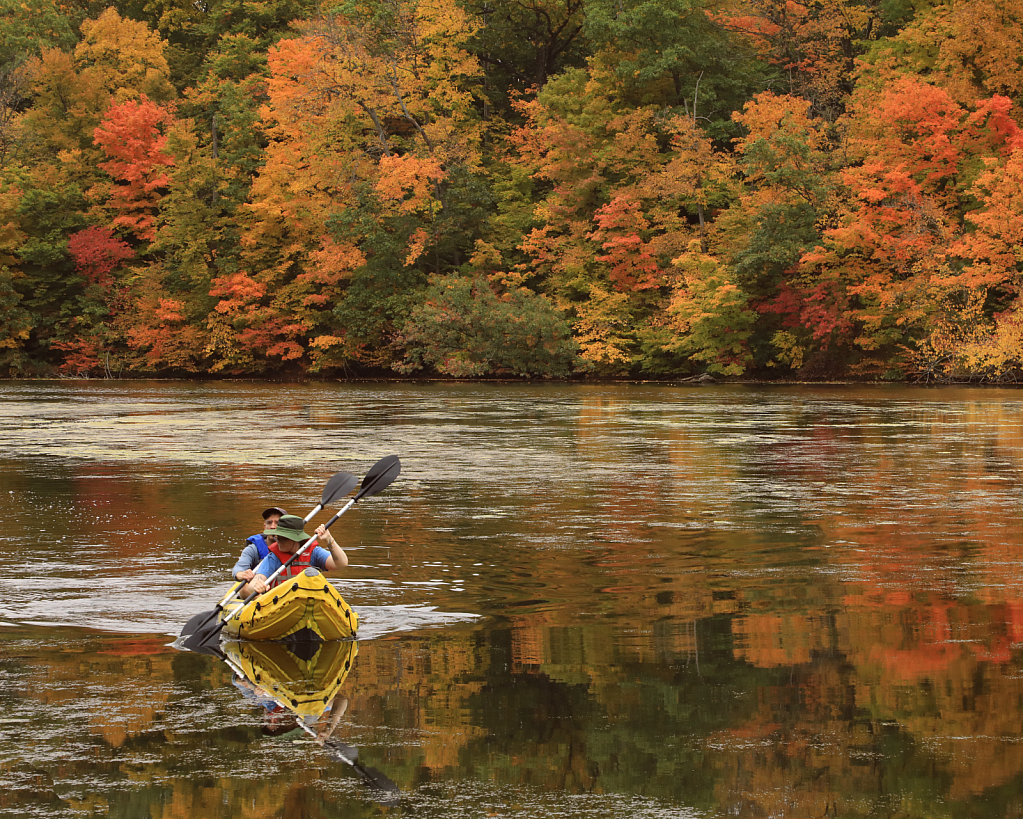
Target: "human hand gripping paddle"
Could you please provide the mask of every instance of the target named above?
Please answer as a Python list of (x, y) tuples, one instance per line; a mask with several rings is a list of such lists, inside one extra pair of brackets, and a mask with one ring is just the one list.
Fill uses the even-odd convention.
[[(396, 455), (389, 455), (379, 460), (367, 473), (363, 480), (361, 489), (347, 504), (324, 525), (325, 530), (329, 527), (362, 498), (375, 494), (390, 485), (399, 475), (401, 468), (400, 461)], [(228, 621), (234, 618), (253, 600), (262, 593), (254, 591), (227, 617), (222, 620), (204, 636), (192, 645), (188, 645), (190, 638), (183, 643), (186, 648), (197, 648), (219, 634)], [(318, 540), (318, 536), (314, 536), (305, 542), (288, 560), (266, 579), (267, 586), (305, 551), (312, 548)]]
[[(201, 612), (190, 619), (182, 629), (179, 639), (185, 638), (182, 644), (185, 648), (194, 649), (203, 642), (203, 630), (224, 608), (238, 593), (246, 581), (238, 581), (225, 597), (218, 602), (213, 610)], [(334, 474), (328, 481), (324, 488), (320, 503), (303, 519), (306, 524), (325, 507), (338, 498), (348, 494), (358, 483), (358, 478), (349, 472), (341, 471)]]

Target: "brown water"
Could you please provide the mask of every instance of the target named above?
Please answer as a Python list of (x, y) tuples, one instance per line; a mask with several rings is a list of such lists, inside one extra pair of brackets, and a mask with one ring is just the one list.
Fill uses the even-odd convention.
[[(0, 548), (0, 817), (556, 817), (999, 817), (1023, 815), (1023, 535), (1023, 393), (1011, 390), (737, 386), (303, 385), (88, 382), (0, 382), (0, 498), (5, 499)], [(361, 476), (377, 459), (395, 452), (403, 474), (389, 489), (358, 504), (334, 526), (353, 563), (335, 582), (361, 616), (358, 655), (341, 689), (349, 702), (334, 734), (395, 789), (384, 792), (300, 730), (275, 737), (267, 709), (244, 693), (226, 662), (168, 646), (186, 620), (220, 598), (245, 536), (259, 530), (259, 511), (272, 503), (304, 516), (317, 502), (326, 478), (341, 468)]]

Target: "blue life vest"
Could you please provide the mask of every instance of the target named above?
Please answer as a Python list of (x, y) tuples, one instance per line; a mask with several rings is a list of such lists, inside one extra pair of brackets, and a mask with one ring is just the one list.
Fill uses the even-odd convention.
[(257, 534), (247, 538), (245, 542), (256, 546), (258, 552), (259, 560), (262, 561), (269, 553), (269, 547), (262, 534)]

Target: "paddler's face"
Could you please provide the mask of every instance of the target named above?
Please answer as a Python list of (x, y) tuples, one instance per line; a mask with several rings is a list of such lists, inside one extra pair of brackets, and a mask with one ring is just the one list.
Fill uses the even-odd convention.
[[(278, 513), (272, 513), (264, 519), (264, 528), (267, 530), (276, 529), (281, 515)], [(271, 543), (277, 543), (278, 538), (271, 536), (267, 536), (268, 541)]]
[(282, 552), (290, 554), (295, 552), (301, 546), (301, 542), (292, 540), (288, 538), (277, 538), (277, 548)]

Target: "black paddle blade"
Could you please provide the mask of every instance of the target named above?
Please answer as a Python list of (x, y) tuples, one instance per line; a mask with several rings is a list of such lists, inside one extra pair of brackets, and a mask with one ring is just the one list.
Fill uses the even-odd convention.
[(217, 615), (218, 610), (213, 610), (201, 612), (193, 617), (185, 624), (180, 633), (180, 636), (191, 635), (201, 631), (205, 625)]
[(324, 507), (328, 505), (336, 499), (347, 494), (358, 485), (358, 478), (354, 475), (350, 473), (342, 471), (337, 473), (330, 478), (324, 488), (321, 501), (321, 506)]
[(324, 741), (324, 749), (331, 758), (352, 765), (358, 760), (358, 749), (348, 745), (341, 741), (334, 738), (329, 738)]
[(382, 804), (392, 804), (400, 799), (401, 791), (395, 783), (377, 769), (365, 767), (358, 760), (358, 749), (348, 745), (334, 738), (325, 740), (324, 748), (329, 756), (348, 765), (356, 772), (363, 783), (375, 791), (374, 800)]
[(220, 648), (219, 641), (211, 643), (206, 641), (211, 635), (211, 631), (199, 631), (175, 642), (175, 646), (192, 652), (214, 656), (224, 660), (226, 656)]
[(401, 466), (398, 456), (390, 455), (379, 460), (367, 473), (363, 480), (362, 487), (353, 500), (358, 501), (363, 497), (377, 493), (391, 484), (400, 474)]
[(373, 799), (380, 804), (386, 805), (393, 804), (399, 801), (402, 793), (396, 784), (381, 772), (373, 768), (363, 767), (360, 763), (352, 766), (358, 773), (363, 783), (374, 791)]

